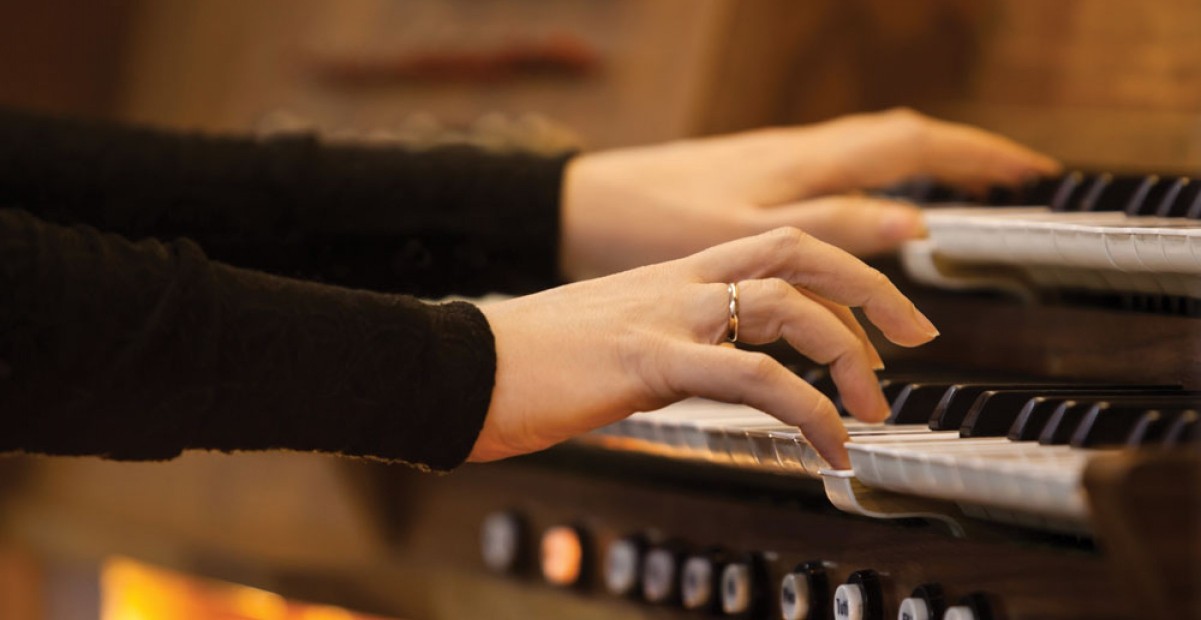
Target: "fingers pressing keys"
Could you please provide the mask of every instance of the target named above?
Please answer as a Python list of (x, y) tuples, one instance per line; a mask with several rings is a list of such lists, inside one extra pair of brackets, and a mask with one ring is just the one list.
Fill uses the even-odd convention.
[[(1005, 503), (1010, 509), (1039, 508), (1063, 515), (1083, 514), (1077, 492), (1030, 494), (1030, 487), (1006, 495), (990, 484), (988, 472), (1006, 468), (1006, 476), (1028, 476), (1032, 485), (1055, 485), (1075, 475), (1097, 450), (1125, 445), (1164, 446), (1200, 443), (1201, 393), (1170, 385), (1103, 384), (1008, 377), (883, 373), (879, 384), (892, 409), (885, 424), (870, 424), (843, 417), (856, 476), (871, 485), (958, 501), (964, 498)], [(800, 431), (752, 408), (692, 400), (655, 412), (638, 414), (591, 437), (603, 445), (646, 450), (677, 458), (694, 459), (735, 466), (814, 475), (828, 465)], [(841, 406), (833, 376), (822, 368), (796, 373), (812, 388)]]

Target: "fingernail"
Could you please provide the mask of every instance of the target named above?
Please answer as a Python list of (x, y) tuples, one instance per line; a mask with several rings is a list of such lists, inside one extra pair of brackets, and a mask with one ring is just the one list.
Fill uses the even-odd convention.
[(888, 240), (897, 241), (923, 236), (925, 232), (922, 216), (917, 210), (908, 208), (898, 208), (886, 214), (881, 220), (880, 231), (881, 235)]
[(912, 308), (914, 317), (919, 326), (922, 328), (931, 339), (938, 337), (940, 333), (933, 323), (919, 310), (914, 305)]

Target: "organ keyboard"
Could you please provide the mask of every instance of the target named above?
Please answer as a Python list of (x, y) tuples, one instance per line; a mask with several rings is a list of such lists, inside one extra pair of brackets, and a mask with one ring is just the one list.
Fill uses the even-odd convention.
[[(1090, 459), (1130, 446), (1159, 447), (1201, 443), (1197, 423), (1201, 394), (1175, 385), (1110, 383), (1056, 379), (981, 378), (882, 375), (881, 387), (893, 407), (888, 421), (877, 425), (846, 419), (855, 476), (870, 487), (955, 502), (969, 515), (1087, 533), (1088, 516), (1079, 481)], [(988, 194), (988, 206), (956, 206), (931, 209), (927, 214), (930, 237), (906, 247), (904, 264), (914, 279), (951, 288), (992, 285), (1003, 291), (1103, 292), (1130, 296), (1151, 295), (1180, 299), (1174, 308), (1190, 314), (1201, 301), (1201, 179), (1072, 174), (1039, 181), (1016, 192), (996, 190)], [(691, 400), (654, 412), (640, 413), (595, 433), (584, 441), (609, 448), (639, 450), (673, 457), (819, 478), (828, 468), (800, 432), (748, 407)], [(807, 370), (806, 378), (833, 400), (838, 398), (831, 380), (819, 370)], [(892, 193), (921, 201), (941, 190), (918, 183)], [(1045, 206), (1011, 206), (1046, 202)]]
[[(583, 449), (649, 455), (656, 459), (758, 474), (820, 481), (830, 504), (849, 513), (876, 518), (922, 518), (947, 524), (954, 535), (972, 537), (979, 523), (990, 522), (1102, 541), (1115, 537), (1114, 514), (1139, 509), (1112, 503), (1114, 493), (1087, 483), (1112, 462), (1161, 454), (1174, 463), (1181, 482), (1170, 493), (1188, 518), (1163, 531), (1126, 533), (1145, 549), (1159, 548), (1170, 538), (1195, 549), (1197, 488), (1193, 487), (1201, 452), (1201, 266), (1201, 180), (1180, 177), (1091, 175), (1077, 172), (1031, 184), (1019, 191), (995, 190), (978, 202), (961, 195), (927, 210), (929, 237), (904, 248), (901, 279), (945, 289), (978, 291), (962, 299), (925, 289), (912, 289), (922, 309), (935, 308), (936, 324), (953, 326), (934, 347), (934, 356), (914, 351), (879, 376), (892, 413), (884, 423), (868, 424), (845, 417), (852, 470), (832, 471), (798, 430), (750, 407), (690, 399), (656, 411), (639, 413), (576, 441)], [(823, 369), (797, 364), (794, 370), (837, 403), (834, 383)], [(926, 203), (945, 191), (927, 184), (913, 184), (891, 193)], [(1173, 617), (1162, 609), (1199, 610), (1195, 593), (1146, 615)], [(1020, 303), (980, 296), (979, 290), (1015, 297)], [(1183, 568), (1195, 572), (1197, 562), (1187, 559)], [(980, 610), (957, 617), (988, 617)], [(1111, 498), (1107, 508), (1098, 509), (1103, 496)], [(1138, 579), (1153, 571), (1142, 564)], [(1189, 571), (1184, 581), (1201, 585)]]
[(926, 216), (930, 239), (908, 245), (902, 256), (911, 276), (921, 282), (952, 288), (989, 287), (1020, 292), (1026, 288), (1172, 296), (1188, 300), (1193, 313), (1201, 296), (1201, 180), (1184, 177), (1089, 175), (1077, 172), (1058, 179), (1040, 182), (1017, 194), (993, 194), (993, 204), (1026, 204), (1046, 206), (1005, 206), (1001, 208), (951, 208), (932, 210)]
[[(1089, 459), (1129, 446), (1168, 447), (1201, 442), (1197, 424), (1201, 393), (1173, 386), (969, 381), (904, 382), (884, 377), (886, 396), (893, 393), (891, 417), (883, 425), (847, 420), (845, 424), (851, 439), (848, 445), (856, 477), (871, 487), (957, 502), (968, 515), (1087, 533), (1087, 510), (1081, 494), (1080, 479)], [(691, 399), (654, 412), (638, 413), (583, 440), (607, 448), (642, 451), (670, 457), (819, 478), (829, 468), (798, 430), (750, 407)], [(813, 382), (834, 398), (832, 383), (823, 376)]]
[[(885, 620), (1109, 620), (1201, 617), (1201, 468), (1196, 455), (1198, 395), (1201, 385), (1201, 323), (1189, 298), (1139, 292), (1022, 285), (1018, 297), (917, 286), (897, 265), (882, 264), (940, 329), (943, 337), (915, 350), (879, 346), (889, 368), (878, 378), (893, 411), (885, 424), (869, 425), (847, 418), (853, 471), (830, 471), (797, 430), (746, 407), (693, 400), (645, 413), (549, 451), (435, 476), (386, 465), (292, 455), (187, 455), (170, 463), (135, 465), (68, 459), (8, 461), (4, 479), (37, 481), (5, 496), (5, 528), (50, 549), (74, 543), (157, 561), (196, 574), (240, 581), (299, 599), (315, 598), (387, 617), (681, 620), (700, 617)], [(821, 391), (836, 396), (825, 370), (781, 357)], [(1017, 200), (997, 193), (979, 214), (1001, 214)], [(263, 510), (263, 490), (296, 501)], [(311, 511), (314, 496), (338, 503), (330, 513)], [(971, 261), (975, 275), (986, 273), (987, 261)], [(970, 208), (961, 201), (932, 215)]]

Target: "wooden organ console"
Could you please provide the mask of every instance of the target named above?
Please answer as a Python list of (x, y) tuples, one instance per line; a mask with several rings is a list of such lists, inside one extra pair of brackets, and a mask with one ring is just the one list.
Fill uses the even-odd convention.
[[(1027, 0), (875, 2), (695, 0), (676, 4), (612, 3), (663, 22), (628, 37), (672, 50), (673, 58), (625, 54), (608, 66), (618, 87), (534, 84), (476, 93), (480, 109), (495, 109), (498, 99), (527, 109), (555, 88), (547, 112), (584, 127), (593, 144), (619, 144), (822, 119), (846, 112), (902, 105), (1005, 133), (1084, 169), (1022, 190), (968, 198), (919, 182), (892, 191), (928, 206), (929, 238), (882, 265), (939, 327), (943, 336), (917, 351), (880, 346), (889, 367), (880, 377), (895, 414), (882, 428), (851, 423), (853, 473), (827, 471), (796, 432), (753, 410), (693, 401), (641, 415), (541, 454), (432, 476), (396, 467), (302, 455), (187, 455), (165, 464), (119, 464), (83, 459), (0, 460), (0, 539), (32, 549), (47, 583), (95, 581), (95, 566), (111, 554), (391, 618), (683, 618), (1122, 619), (1201, 617), (1201, 460), (1197, 449), (1201, 383), (1201, 64), (1196, 33), (1201, 7), (1195, 0)], [(143, 34), (130, 61), (138, 80), (116, 108), (125, 118), (224, 128), (279, 99), (373, 125), (413, 100), (444, 114), (455, 91), (399, 88), (352, 95), (302, 80), (284, 67), (251, 74), (302, 30), (280, 27), (280, 16), (326, 16), (276, 2), (279, 13), (256, 7), (236, 23), (255, 23), (276, 48), (257, 46), (196, 68), (180, 63), (200, 55), (173, 36), (162, 49), (149, 45), (169, 29)], [(236, 2), (153, 5), (146, 22), (192, 23), (206, 41), (226, 32)], [(393, 2), (310, 2), (332, 15), (350, 5), (350, 19), (329, 19), (331, 36), (388, 11)], [(644, 82), (666, 92), (639, 95), (665, 103), (621, 126), (607, 113)], [(98, 601), (69, 606), (57, 586), (46, 586), (47, 615), (13, 615), (14, 620), (95, 617)], [(831, 388), (820, 369), (788, 359), (821, 389)], [(191, 96), (197, 79), (207, 80), (210, 102)]]
[[(1198, 180), (1193, 177), (1070, 173), (1017, 194), (990, 193), (982, 207), (921, 184), (896, 191), (927, 203), (931, 235), (885, 266), (943, 333), (933, 344), (914, 350), (881, 348), (889, 368), (879, 376), (895, 414), (880, 427), (849, 421), (853, 472), (828, 471), (795, 430), (748, 408), (691, 401), (639, 415), (543, 453), (433, 476), (398, 467), (305, 455), (187, 455), (167, 463), (131, 464), (85, 459), (6, 459), (0, 466), (5, 482), (0, 534), (36, 551), (46, 581), (92, 579), (103, 559), (117, 554), (195, 575), (255, 586), (295, 600), (331, 604), (388, 618), (751, 618), (963, 620), (1196, 618), (1201, 614), (1201, 463), (1197, 422), (1201, 402), (1201, 319), (1197, 307), (1198, 257), (1201, 223), (1195, 216)], [(823, 371), (789, 359), (818, 389), (831, 390)], [(75, 613), (14, 616), (14, 620), (90, 617)]]
[[(582, 588), (672, 607), (763, 618), (1047, 618), (1198, 617), (1201, 439), (1197, 429), (1201, 400), (1201, 319), (1195, 287), (1201, 282), (1201, 181), (1184, 177), (1089, 175), (1074, 173), (1033, 186), (1022, 196), (999, 190), (988, 197), (994, 209), (959, 205), (929, 210), (931, 236), (902, 252), (906, 273), (943, 288), (1002, 291), (1006, 297), (912, 289), (945, 334), (930, 352), (915, 351), (880, 376), (893, 413), (883, 426), (848, 421), (853, 472), (830, 471), (796, 430), (750, 408), (694, 400), (634, 416), (560, 450), (562, 460), (588, 459), (592, 468), (608, 469), (615, 454), (637, 454), (636, 478), (608, 491), (598, 510), (559, 524), (575, 528), (593, 563), (578, 578)], [(666, 494), (633, 500), (638, 487), (655, 488), (657, 470), (668, 464), (689, 482), (687, 496), (708, 485), (756, 497), (730, 500), (738, 518), (709, 506), (675, 507)], [(822, 370), (802, 367), (797, 370), (836, 399)], [(485, 550), (501, 528), (494, 513), (483, 529)], [(836, 520), (816, 508), (834, 508), (860, 518)], [(655, 585), (662, 572), (680, 580), (673, 589)], [(641, 585), (628, 585), (621, 573), (640, 570)], [(919, 186), (901, 191), (912, 198), (931, 191)], [(788, 491), (771, 486), (782, 478), (798, 486)], [(717, 483), (716, 468), (740, 481)], [(556, 551), (542, 547), (543, 565)]]

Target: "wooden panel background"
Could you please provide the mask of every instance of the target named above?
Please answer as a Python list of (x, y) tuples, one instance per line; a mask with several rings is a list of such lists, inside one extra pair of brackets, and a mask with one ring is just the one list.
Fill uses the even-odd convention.
[[(448, 476), (430, 476), (403, 467), (355, 462), (314, 455), (278, 453), (228, 455), (193, 452), (166, 463), (118, 463), (89, 459), (0, 459), (0, 470), (26, 482), (4, 495), (0, 537), (28, 541), (48, 564), (92, 565), (115, 553), (173, 569), (263, 588), (292, 598), (400, 618), (566, 618), (679, 619), (700, 617), (682, 610), (619, 599), (606, 593), (599, 577), (604, 546), (621, 535), (653, 531), (697, 549), (717, 545), (733, 551), (767, 552), (772, 588), (797, 562), (828, 560), (832, 585), (843, 582), (853, 570), (871, 568), (885, 573), (891, 618), (897, 601), (922, 582), (940, 582), (954, 598), (979, 589), (992, 594), (1008, 620), (1133, 618), (1122, 589), (1116, 588), (1103, 555), (1073, 541), (981, 523), (973, 540), (952, 539), (942, 527), (922, 523), (877, 521), (839, 513), (829, 505), (816, 481), (741, 475), (715, 468), (568, 447), (530, 458), (465, 467)], [(592, 540), (586, 562), (592, 576), (582, 588), (564, 590), (543, 584), (535, 568), (513, 576), (490, 575), (479, 561), (478, 527), (489, 512), (511, 509), (521, 512), (534, 536), (554, 524), (575, 523), (586, 527)], [(537, 557), (536, 543), (523, 549), (530, 561)]]
[(61, 113), (90, 116), (107, 116), (112, 114), (123, 85), (124, 44), (136, 0), (98, 0), (80, 3), (69, 0), (41, 0), (37, 2), (24, 2), (20, 0), (0, 0), (0, 105), (30, 107)]
[[(161, 124), (223, 130), (247, 130), (272, 110), (290, 109), (323, 130), (386, 128), (415, 113), (428, 112), (451, 124), (464, 125), (488, 112), (545, 114), (576, 130), (585, 146), (601, 147), (640, 143), (775, 124), (813, 121), (847, 113), (902, 105), (1001, 131), (1083, 168), (1201, 172), (1201, 3), (1196, 0), (862, 0), (759, 0), (750, 3), (733, 0), (585, 0), (464, 2), (460, 0), (265, 0), (249, 3), (226, 0), (107, 0), (80, 10), (57, 0), (47, 3), (0, 2), (6, 18), (0, 42), (0, 101)], [(596, 74), (574, 79), (523, 79), (490, 83), (393, 84), (359, 90), (313, 79), (314, 58), (371, 59), (423, 45), (454, 50), (508, 37), (538, 36), (570, 32), (598, 50), (602, 66)]]
[(1078, 166), (1099, 169), (1201, 172), (1201, 3), (1194, 0), (990, 0), (937, 0), (791, 3), (786, 0), (745, 3), (725, 22), (726, 54), (710, 68), (707, 101), (695, 119), (695, 133), (717, 133), (770, 123), (809, 122), (845, 112), (908, 105), (942, 117), (983, 125), (1033, 145)]
[[(574, 130), (588, 146), (608, 146), (670, 139), (686, 133), (690, 115), (685, 113), (696, 100), (716, 28), (729, 8), (722, 0), (597, 1), (589, 0), (470, 2), (443, 0), (412, 0), (401, 4), (387, 0), (271, 0), (248, 3), (231, 0), (143, 2), (129, 44), (127, 84), (120, 107), (121, 117), (143, 122), (221, 130), (246, 130), (268, 113), (282, 108), (311, 121), (318, 129), (367, 131), (396, 125), (411, 115), (429, 113), (446, 125), (463, 126), (492, 111), (508, 115), (542, 113)], [(494, 80), (393, 80), (358, 88), (319, 79), (317, 66), (324, 60), (351, 62), (384, 59), (424, 49), (445, 52), (486, 50), (506, 41), (557, 34), (573, 36), (595, 49), (601, 62), (596, 73), (578, 77), (529, 76)]]

